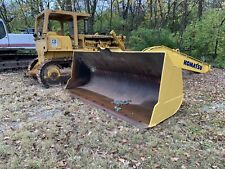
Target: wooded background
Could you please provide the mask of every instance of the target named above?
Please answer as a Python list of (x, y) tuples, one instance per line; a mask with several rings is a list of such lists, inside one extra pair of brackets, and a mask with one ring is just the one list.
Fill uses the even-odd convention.
[(136, 50), (141, 50), (146, 47), (157, 45), (165, 45), (174, 48), (178, 48), (182, 51), (194, 57), (199, 58), (214, 64), (219, 67), (225, 68), (225, 0), (42, 0), (0, 0), (0, 16), (5, 22), (9, 30), (14, 32), (27, 27), (34, 27), (35, 16), (44, 9), (58, 9), (81, 12), (87, 12), (91, 14), (89, 21), (89, 33), (109, 33), (112, 29), (116, 31), (117, 34), (122, 34), (127, 36), (127, 47)]

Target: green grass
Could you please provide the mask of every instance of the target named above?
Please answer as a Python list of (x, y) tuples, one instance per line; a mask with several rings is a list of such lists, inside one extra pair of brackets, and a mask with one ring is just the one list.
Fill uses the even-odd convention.
[[(186, 84), (186, 91), (191, 95), (185, 98), (185, 102), (177, 114), (155, 127), (148, 130), (139, 129), (123, 121), (114, 119), (101, 110), (86, 104), (76, 99), (71, 99), (69, 95), (61, 88), (43, 89), (36, 82), (29, 79), (24, 79), (20, 73), (15, 73), (13, 79), (10, 75), (0, 77), (4, 85), (9, 87), (11, 91), (17, 92), (7, 97), (0, 97), (1, 104), (0, 115), (1, 124), (5, 126), (3, 130), (0, 134), (0, 168), (19, 169), (30, 168), (28, 169), (69, 168), (91, 168), (95, 169), (116, 168), (128, 169), (135, 168), (141, 168), (145, 169), (154, 168), (194, 168), (225, 168), (224, 153), (225, 141), (224, 124), (224, 112), (216, 110), (210, 111), (203, 111), (202, 106), (206, 105), (211, 106), (211, 101), (204, 99), (206, 91), (214, 91), (212, 84), (206, 88), (200, 85), (209, 83), (214, 75), (199, 84), (193, 82), (199, 77), (195, 74), (192, 80)], [(220, 98), (214, 97), (209, 98), (216, 102), (220, 102), (221, 98), (225, 99), (225, 93), (222, 88), (218, 88), (221, 94)], [(201, 93), (202, 101), (196, 93), (190, 94), (190, 91), (197, 91)], [(4, 93), (8, 89), (2, 88), (0, 92)], [(18, 95), (18, 88), (20, 89), (21, 95)], [(18, 97), (20, 101), (14, 101)]]

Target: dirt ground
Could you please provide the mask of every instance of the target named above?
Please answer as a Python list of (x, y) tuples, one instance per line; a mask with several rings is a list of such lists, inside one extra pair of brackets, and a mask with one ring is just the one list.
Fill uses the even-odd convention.
[(154, 128), (147, 130), (142, 130), (130, 125), (123, 121), (112, 118), (104, 111), (89, 105), (77, 99), (71, 99), (70, 95), (61, 87), (57, 87), (49, 89), (44, 89), (33, 79), (23, 77), (23, 71), (5, 72), (0, 73), (0, 168), (13, 168), (17, 169), (28, 168), (68, 168), (66, 169), (89, 168), (95, 169), (104, 168), (141, 168), (145, 169), (154, 168), (186, 169), (199, 168), (207, 168), (220, 169), (225, 168), (225, 70), (214, 69), (210, 74), (190, 74), (185, 77), (185, 99), (181, 108), (175, 115)]

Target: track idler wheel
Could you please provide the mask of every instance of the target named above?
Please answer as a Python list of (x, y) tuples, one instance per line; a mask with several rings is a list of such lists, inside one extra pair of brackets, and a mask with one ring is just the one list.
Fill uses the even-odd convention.
[(44, 87), (49, 88), (49, 87), (61, 85), (62, 81), (61, 74), (60, 68), (61, 70), (61, 66), (56, 63), (49, 61), (44, 63), (40, 66), (39, 71), (37, 75), (37, 76), (39, 83), (41, 83)]
[(36, 58), (32, 60), (29, 64), (27, 70), (24, 75), (26, 76), (24, 77), (31, 77), (35, 79), (37, 79), (36, 75), (32, 74), (31, 72), (34, 68), (35, 66), (38, 62), (38, 58)]

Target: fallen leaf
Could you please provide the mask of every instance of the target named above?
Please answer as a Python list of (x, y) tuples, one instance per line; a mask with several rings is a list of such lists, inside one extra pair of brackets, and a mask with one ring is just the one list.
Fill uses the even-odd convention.
[(173, 157), (172, 156), (171, 161), (176, 162), (180, 159), (177, 157)]

